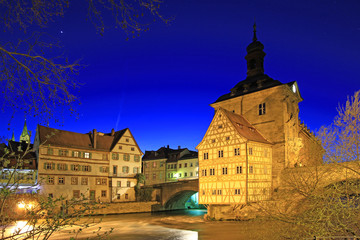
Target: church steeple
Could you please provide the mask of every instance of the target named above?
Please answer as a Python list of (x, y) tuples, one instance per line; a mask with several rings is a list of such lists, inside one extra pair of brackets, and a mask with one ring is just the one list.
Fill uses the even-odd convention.
[(13, 130), (11, 141), (15, 141), (14, 131)]
[(27, 142), (27, 144), (30, 140), (30, 137), (27, 129), (26, 118), (25, 120), (23, 130), (20, 136), (20, 142), (23, 141)]
[(245, 58), (247, 62), (247, 76), (249, 77), (258, 75), (264, 73), (263, 63), (265, 55), (266, 55), (264, 51), (263, 52), (264, 47), (262, 43), (261, 42), (257, 40), (256, 31), (256, 23), (254, 23), (253, 28), (253, 42), (249, 44), (247, 48), (246, 47), (247, 53), (246, 57)]

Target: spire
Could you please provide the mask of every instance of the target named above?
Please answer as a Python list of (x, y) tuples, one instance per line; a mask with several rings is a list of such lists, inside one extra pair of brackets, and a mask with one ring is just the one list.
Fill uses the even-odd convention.
[(15, 141), (14, 130), (13, 131), (11, 141)]
[(22, 141), (29, 142), (30, 138), (29, 134), (27, 129), (26, 118), (25, 119), (23, 130), (20, 137), (20, 142)]
[(256, 23), (254, 20), (253, 30), (254, 28), (253, 33), (253, 42), (257, 41), (256, 30)]

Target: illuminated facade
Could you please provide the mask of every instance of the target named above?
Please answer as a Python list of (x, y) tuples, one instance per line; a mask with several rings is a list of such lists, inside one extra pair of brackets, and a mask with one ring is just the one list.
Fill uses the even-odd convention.
[(146, 180), (145, 184), (148, 185), (177, 181), (185, 179), (192, 179), (198, 177), (198, 157), (197, 152), (188, 150), (187, 148), (172, 149), (168, 146), (160, 148), (156, 151), (145, 151), (145, 154), (143, 158), (143, 172), (145, 176)]
[[(128, 169), (137, 167), (140, 172), (141, 160), (141, 152), (131, 134), (129, 129), (125, 129), (117, 132), (113, 130), (107, 134), (95, 131), (95, 129), (87, 134), (83, 134), (55, 129), (38, 125), (37, 131), (34, 144), (36, 150), (38, 161), (38, 178), (41, 185), (41, 193), (53, 197), (58, 197), (61, 195), (69, 199), (74, 198), (79, 198), (83, 195), (92, 200), (96, 200), (105, 202), (116, 201), (135, 201), (133, 186), (135, 181), (134, 174)], [(114, 172), (114, 168), (127, 170), (124, 173)], [(128, 158), (129, 152), (132, 152), (132, 158)], [(132, 147), (136, 147), (136, 151), (132, 151)], [(120, 146), (125, 149), (121, 151)], [(123, 156), (126, 154), (126, 161)]]
[[(229, 93), (220, 97), (211, 105), (215, 110), (215, 115), (203, 140), (197, 147), (199, 154), (200, 175), (199, 180), (200, 187), (199, 196), (201, 204), (217, 204), (242, 203), (270, 198), (272, 189), (278, 187), (280, 173), (284, 168), (315, 165), (322, 164), (321, 154), (310, 158), (306, 157), (315, 152), (321, 152), (321, 145), (316, 140), (313, 134), (300, 123), (298, 103), (303, 100), (300, 94), (296, 81), (283, 84), (279, 81), (271, 78), (265, 74), (263, 64), (265, 55), (263, 44), (257, 40), (255, 28), (253, 42), (246, 47), (247, 54), (245, 58), (247, 62), (247, 78), (234, 86)], [(254, 134), (258, 136), (253, 140)]]

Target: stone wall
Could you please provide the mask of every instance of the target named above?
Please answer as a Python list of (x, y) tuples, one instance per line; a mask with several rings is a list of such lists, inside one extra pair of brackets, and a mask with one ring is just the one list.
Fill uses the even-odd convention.
[(152, 202), (132, 202), (112, 203), (108, 204), (105, 208), (97, 210), (95, 214), (112, 214), (129, 213), (152, 212), (152, 205), (156, 205), (160, 203), (154, 201), (150, 201)]

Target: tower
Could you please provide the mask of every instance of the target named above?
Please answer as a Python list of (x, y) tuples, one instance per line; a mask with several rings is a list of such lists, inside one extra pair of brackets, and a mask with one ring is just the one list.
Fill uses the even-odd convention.
[(24, 126), (22, 132), (20, 136), (20, 142), (25, 141), (27, 143), (29, 143), (30, 139), (30, 138), (27, 127), (26, 120), (25, 118)]

